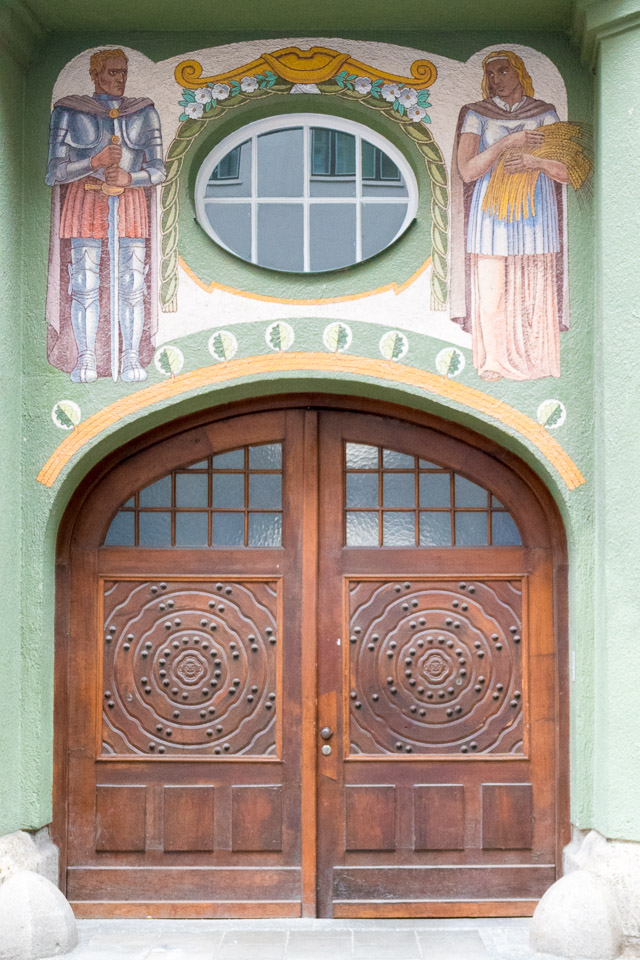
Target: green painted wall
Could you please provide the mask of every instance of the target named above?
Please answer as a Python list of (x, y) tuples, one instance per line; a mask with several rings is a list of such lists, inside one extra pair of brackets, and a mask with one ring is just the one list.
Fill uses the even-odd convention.
[[(37, 827), (50, 820), (54, 579), (55, 536), (62, 512), (78, 481), (102, 456), (144, 430), (192, 410), (247, 396), (295, 390), (320, 390), (382, 397), (428, 410), (478, 429), (518, 453), (538, 471), (554, 494), (566, 524), (571, 563), (571, 643), (576, 655), (576, 679), (572, 687), (572, 820), (584, 828), (594, 824), (591, 746), (594, 732), (593, 639), (594, 428), (592, 307), (593, 281), (592, 212), (570, 197), (570, 266), (573, 328), (562, 336), (562, 380), (483, 384), (473, 370), (469, 350), (461, 382), (479, 388), (535, 417), (538, 404), (552, 395), (562, 400), (570, 413), (566, 424), (553, 434), (582, 469), (588, 483), (570, 494), (534, 449), (508, 431), (453, 404), (448, 408), (411, 390), (394, 389), (348, 377), (337, 379), (293, 376), (244, 382), (229, 388), (205, 390), (179, 403), (167, 402), (107, 433), (73, 464), (58, 487), (49, 490), (34, 481), (39, 468), (62, 436), (49, 418), (53, 403), (63, 398), (76, 399), (86, 417), (124, 394), (124, 385), (102, 380), (88, 392), (46, 363), (44, 339), (44, 308), (50, 193), (44, 182), (51, 89), (62, 66), (88, 46), (120, 43), (136, 48), (155, 60), (242, 37), (219, 34), (126, 34), (114, 31), (51, 37), (27, 75), (29, 117), (24, 156), (24, 259), (35, 265), (25, 282), (22, 314), (24, 407), (21, 430), (16, 430), (17, 416), (9, 418), (7, 448), (15, 453), (7, 460), (11, 478), (9, 515), (14, 522), (22, 508), (24, 656), (22, 662), (22, 744), (11, 738), (6, 748), (10, 758), (22, 747), (22, 779), (27, 786), (23, 796), (0, 811), (15, 811), (0, 821), (0, 833), (18, 826)], [(571, 119), (591, 120), (592, 79), (565, 38), (558, 34), (511, 33), (509, 40), (537, 48), (557, 63), (567, 86)], [(455, 35), (433, 33), (427, 24), (383, 37), (387, 40), (463, 60), (485, 45), (505, 42), (503, 33), (471, 32)], [(408, 334), (412, 350), (407, 362), (433, 372), (435, 355), (445, 343), (417, 334)], [(322, 350), (322, 332), (328, 320), (289, 320), (296, 331), (296, 349)], [(185, 355), (185, 370), (211, 363), (205, 332), (175, 341)], [(269, 352), (264, 340), (265, 323), (234, 326), (240, 345), (238, 356)], [(354, 332), (354, 353), (377, 358), (381, 328), (348, 321)], [(640, 811), (626, 821), (625, 837), (640, 839)], [(19, 711), (17, 675), (11, 683), (8, 717)], [(8, 583), (14, 584), (19, 557), (16, 551), (4, 567)], [(11, 129), (14, 143), (21, 142), (14, 115), (2, 118), (3, 130)], [(15, 474), (22, 446), (22, 497), (18, 496)], [(4, 402), (19, 405), (19, 378)], [(15, 195), (12, 200), (1, 198), (0, 203), (14, 203), (10, 222), (20, 222)], [(5, 355), (19, 356), (5, 341)], [(151, 366), (150, 383), (161, 378)], [(15, 523), (11, 542), (19, 549)], [(21, 636), (16, 614), (14, 637)], [(354, 38), (365, 39), (367, 34), (350, 32)], [(16, 326), (8, 329), (16, 340)]]
[(3, 358), (2, 411), (0, 418), (0, 486), (3, 508), (0, 514), (0, 581), (3, 585), (4, 599), (0, 645), (3, 666), (0, 672), (0, 834), (20, 826), (24, 812), (20, 763), (21, 741), (21, 681), (23, 648), (20, 605), (21, 509), (20, 467), (22, 452), (21, 397), (21, 251), (20, 247), (22, 144), (24, 84), (21, 70), (17, 63), (3, 52), (0, 64), (0, 225), (15, 225), (15, 229), (1, 228), (0, 236), (0, 354)]
[[(640, 394), (637, 357), (640, 344), (640, 280), (637, 257), (640, 240), (640, 221), (638, 217), (638, 186), (640, 139), (636, 117), (640, 108), (640, 28), (603, 39), (600, 50), (597, 108), (600, 133), (598, 159), (598, 225), (597, 258), (599, 273), (595, 318), (596, 458), (595, 625), (596, 645), (595, 670), (597, 690), (594, 724), (595, 753), (594, 824), (605, 836), (639, 839), (640, 719), (638, 708), (638, 677), (639, 665), (637, 629), (640, 619), (640, 520), (635, 504), (640, 444), (638, 425)], [(628, 366), (620, 362), (623, 357), (631, 358)]]
[(140, 0), (135, 4), (122, 0), (114, 0), (108, 8), (95, 7), (78, 0), (68, 0), (62, 3), (49, 0), (30, 0), (30, 6), (41, 21), (50, 29), (60, 31), (92, 30), (113, 33), (113, 24), (119, 24), (121, 30), (165, 30), (173, 32), (197, 28), (214, 20), (219, 32), (231, 31), (277, 36), (317, 35), (338, 36), (360, 29), (362, 23), (372, 24), (380, 39), (388, 40), (388, 34), (401, 31), (482, 30), (490, 23), (502, 23), (509, 31), (539, 29), (563, 31), (568, 26), (572, 0), (538, 0), (534, 3), (514, 2), (507, 9), (501, 0), (485, 0), (481, 5), (474, 0), (450, 0), (445, 4), (430, 4), (426, 11), (423, 0), (397, 0), (393, 8), (379, 11), (367, 0), (352, 0), (351, 4), (338, 0), (324, 0), (323, 5), (310, 5), (294, 0), (270, 0), (266, 4), (220, 6), (213, 15), (208, 0), (190, 0), (189, 4), (176, 4), (174, 0)]

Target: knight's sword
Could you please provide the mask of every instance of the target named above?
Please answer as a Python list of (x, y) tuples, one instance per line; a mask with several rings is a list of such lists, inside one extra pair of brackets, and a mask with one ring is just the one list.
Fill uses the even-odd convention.
[[(110, 266), (110, 334), (111, 356), (111, 372), (113, 380), (117, 381), (119, 373), (119, 339), (120, 335), (119, 312), (119, 197), (125, 191), (123, 187), (109, 185), (104, 182), (100, 184), (85, 183), (85, 190), (101, 190), (108, 198), (108, 230), (107, 234)], [(120, 136), (116, 133), (110, 138), (113, 144), (120, 144)], [(113, 126), (117, 131), (117, 119)]]
[(119, 312), (119, 194), (109, 194), (108, 199), (108, 242), (110, 269), (110, 333), (111, 355), (111, 374), (114, 382), (118, 380), (119, 370), (119, 339), (120, 335)]
[[(119, 370), (120, 325), (119, 320), (119, 210), (120, 194), (124, 193), (122, 187), (111, 187), (104, 183), (103, 190), (108, 196), (108, 241), (110, 268), (110, 331), (111, 353), (111, 372), (114, 383), (118, 380)], [(120, 138), (118, 134), (118, 120), (114, 118), (114, 134), (111, 138), (112, 144), (120, 144)]]

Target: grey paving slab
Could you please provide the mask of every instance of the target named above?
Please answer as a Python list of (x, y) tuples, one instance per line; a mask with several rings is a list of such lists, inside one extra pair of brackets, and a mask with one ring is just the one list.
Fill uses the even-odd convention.
[(177, 931), (164, 931), (156, 938), (155, 947), (171, 948), (176, 947), (210, 950), (214, 950), (218, 948), (222, 941), (224, 936), (224, 931), (187, 931), (183, 932)]
[(153, 944), (144, 947), (130, 948), (123, 942), (121, 945), (101, 945), (81, 944), (72, 951), (64, 956), (70, 960), (146, 960)]
[[(79, 946), (66, 957), (70, 960), (560, 960), (532, 952), (529, 945), (530, 922), (527, 918), (501, 919), (477, 919), (339, 920), (304, 919), (229, 920), (84, 920), (78, 922)], [(624, 957), (639, 956), (634, 952)]]
[(502, 928), (494, 925), (481, 930), (479, 932), (487, 948), (489, 954), (493, 960), (525, 960), (536, 955), (532, 953), (529, 944), (529, 932), (528, 927), (514, 927)]
[(132, 932), (127, 933), (122, 931), (98, 934), (84, 940), (80, 938), (79, 942), (87, 948), (97, 949), (132, 950), (144, 948), (149, 949), (157, 943), (161, 932), (160, 931)]
[(417, 936), (422, 952), (423, 960), (452, 960), (455, 956), (455, 960), (492, 960), (478, 932), (471, 930), (455, 930), (449, 931), (433, 930), (419, 932)]
[(216, 955), (224, 935), (223, 931), (183, 932), (170, 930), (162, 932), (148, 956), (147, 960), (212, 960)]
[(221, 947), (215, 955), (215, 960), (285, 960), (285, 947), (276, 947), (272, 945), (262, 945), (259, 941), (253, 945)]
[(415, 931), (399, 929), (395, 930), (369, 928), (354, 930), (354, 960), (421, 960), (421, 953)]
[(213, 960), (217, 950), (217, 946), (203, 947), (196, 947), (190, 946), (186, 947), (174, 946), (155, 946), (148, 954), (146, 960)]
[(232, 943), (241, 945), (245, 944), (250, 945), (256, 943), (286, 946), (286, 942), (289, 935), (287, 930), (246, 930), (238, 929), (224, 932), (222, 941), (225, 946)]
[(216, 956), (216, 960), (284, 960), (288, 936), (288, 930), (231, 930), (225, 932), (220, 949)]
[(353, 937), (351, 932), (327, 936), (319, 931), (312, 935), (308, 933), (291, 933), (287, 945), (286, 960), (353, 960)]

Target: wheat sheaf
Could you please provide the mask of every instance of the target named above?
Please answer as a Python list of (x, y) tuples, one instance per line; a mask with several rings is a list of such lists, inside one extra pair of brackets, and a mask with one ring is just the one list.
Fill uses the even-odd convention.
[[(501, 157), (491, 175), (482, 204), (483, 211), (502, 220), (513, 222), (535, 216), (535, 189), (541, 171), (537, 170), (509, 173), (505, 168), (506, 161), (518, 155), (521, 151), (507, 150)], [(558, 122), (536, 128), (536, 132), (544, 135), (544, 143), (526, 152), (536, 157), (558, 161), (567, 167), (569, 182), (576, 191), (589, 184), (592, 171), (588, 131), (580, 123)]]

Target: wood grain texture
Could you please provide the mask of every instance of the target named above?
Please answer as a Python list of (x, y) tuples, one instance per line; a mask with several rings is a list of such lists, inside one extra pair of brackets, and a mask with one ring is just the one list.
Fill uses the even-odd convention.
[[(555, 877), (556, 757), (553, 740), (555, 678), (552, 586), (548, 527), (527, 487), (511, 472), (448, 437), (353, 413), (327, 413), (321, 418), (320, 515), (326, 520), (320, 558), (319, 684), (323, 695), (334, 689), (343, 715), (337, 717), (338, 780), (320, 776), (319, 895), (320, 914), (330, 917), (342, 901), (360, 901), (361, 917), (375, 900), (408, 904), (394, 915), (412, 916), (410, 903), (496, 900), (523, 903), (540, 896)], [(390, 450), (450, 468), (491, 491), (513, 514), (522, 533), (522, 547), (429, 548), (345, 547), (343, 456), (346, 442)], [(372, 803), (362, 802), (352, 819), (356, 844), (346, 828), (346, 849), (342, 842), (341, 809), (349, 809), (349, 796), (362, 797), (370, 788)], [(482, 784), (505, 784), (493, 817), (483, 821)], [(377, 815), (375, 796), (383, 791), (396, 793), (395, 814)], [(529, 819), (524, 784), (535, 813)], [(427, 808), (430, 789), (437, 800)], [(367, 847), (366, 833), (377, 838)], [(370, 811), (370, 823), (358, 821)], [(334, 600), (342, 592), (342, 606)]]
[(145, 850), (146, 794), (146, 788), (142, 786), (120, 786), (96, 785), (96, 799), (95, 850), (103, 852), (139, 852)]
[(436, 918), (447, 919), (477, 917), (527, 917), (532, 916), (538, 903), (538, 899), (532, 900), (487, 900), (425, 901), (365, 901), (335, 902), (333, 917), (343, 919), (355, 919), (368, 918), (375, 919)]
[(187, 787), (165, 786), (163, 790), (163, 801), (164, 851), (189, 852), (195, 851), (212, 852), (214, 848), (214, 803), (215, 791), (213, 787), (191, 785)]
[(415, 785), (413, 791), (414, 831), (414, 849), (426, 851), (431, 850), (463, 850), (465, 845), (465, 814), (464, 787), (460, 784), (445, 784), (441, 785)]
[[(445, 866), (413, 866), (386, 868), (378, 864), (335, 868), (333, 880), (337, 900), (427, 901), (484, 900), (489, 898), (500, 900), (513, 899), (526, 900), (540, 897), (554, 880), (555, 870), (553, 865), (541, 865)], [(516, 889), (520, 896), (513, 896)]]
[(484, 783), (482, 787), (482, 810), (483, 824), (482, 828), (483, 846), (484, 850), (501, 850), (530, 849), (533, 842), (533, 792), (531, 783), (489, 784)]
[[(267, 918), (295, 918), (301, 915), (299, 900), (283, 901), (256, 900), (244, 902), (238, 901), (226, 901), (222, 899), (215, 902), (192, 900), (194, 901), (111, 901), (108, 905), (109, 916), (115, 918), (140, 919), (217, 919), (233, 918), (242, 919)], [(77, 919), (105, 918), (105, 901), (82, 900), (69, 902)]]
[[(75, 910), (85, 916), (290, 916), (314, 913), (315, 777), (318, 766), (318, 913), (325, 916), (393, 916), (528, 915), (540, 893), (523, 893), (514, 880), (535, 863), (543, 864), (549, 884), (567, 826), (567, 780), (566, 553), (562, 529), (553, 500), (532, 471), (512, 455), (461, 427), (391, 405), (347, 398), (284, 397), (196, 414), (178, 425), (164, 426), (130, 444), (125, 460), (112, 453), (82, 482), (65, 517), (59, 538), (56, 670), (56, 756), (54, 834), (60, 841)], [(96, 587), (100, 575), (107, 581), (173, 582), (179, 590), (188, 579), (217, 582), (278, 580), (282, 585), (275, 615), (284, 628), (276, 650), (276, 737), (280, 737), (282, 762), (275, 756), (190, 757), (178, 750), (141, 762), (142, 754), (106, 754), (95, 760), (106, 693), (102, 671), (105, 621)], [(350, 620), (348, 582), (444, 582), (480, 583), (522, 581), (522, 704), (523, 754), (470, 753), (435, 757), (387, 752), (348, 757), (350, 696), (348, 627)], [(284, 442), (287, 456), (283, 550), (132, 550), (99, 547), (117, 504), (173, 467), (237, 446), (241, 443)], [(341, 539), (342, 445), (344, 438), (406, 451), (443, 464), (492, 489), (518, 521), (525, 546), (496, 550), (345, 550)], [(102, 850), (89, 877), (95, 841), (96, 783), (108, 788), (143, 786), (146, 791), (144, 851)], [(172, 868), (163, 864), (165, 787), (215, 789), (214, 850), (170, 851)], [(275, 787), (283, 789), (282, 851), (232, 850), (232, 792), (235, 787)], [(369, 786), (395, 789), (395, 850), (344, 850), (345, 788)], [(482, 784), (517, 786), (532, 784), (532, 847), (483, 849)], [(501, 897), (501, 874), (477, 896), (466, 896), (462, 878), (454, 898), (434, 900), (415, 887), (407, 897), (394, 883), (394, 871), (427, 867), (461, 869), (512, 866), (510, 889)], [(465, 792), (464, 848), (436, 846), (460, 841), (459, 793), (449, 791), (435, 808), (449, 814), (451, 827), (440, 814), (416, 831), (414, 787), (462, 786)], [(335, 871), (377, 868), (381, 887), (366, 896), (333, 885), (352, 876)], [(325, 715), (330, 719), (332, 755), (326, 759), (319, 753)], [(504, 801), (504, 809), (512, 821), (523, 804)], [(145, 903), (131, 879), (143, 878)], [(317, 608), (318, 650), (314, 649)], [(306, 850), (302, 873), (300, 851)]]
[[(238, 871), (232, 867), (208, 868), (193, 867), (176, 870), (169, 866), (161, 868), (129, 867), (123, 866), (118, 868), (100, 867), (71, 867), (68, 874), (69, 900), (98, 900), (105, 891), (105, 883), (119, 891), (123, 900), (152, 901), (165, 898), (168, 890), (175, 901), (227, 901), (231, 899), (243, 902), (272, 900), (274, 891), (278, 892), (278, 899), (287, 900), (300, 899), (300, 868), (280, 868), (266, 867), (258, 871), (246, 870)], [(232, 889), (234, 894), (233, 899), (228, 896)]]
[(523, 673), (521, 635), (523, 631), (522, 606), (522, 579), (474, 578), (472, 582), (453, 579), (397, 579), (393, 576), (386, 580), (349, 580), (349, 750), (351, 756), (390, 754), (427, 755), (525, 755), (526, 719), (523, 708)]
[(232, 851), (266, 852), (278, 852), (282, 850), (283, 825), (283, 806), (282, 787), (278, 785), (268, 785), (264, 786), (249, 785), (233, 787), (231, 804), (232, 814)]
[[(80, 527), (71, 541), (70, 643), (65, 651), (70, 693), (64, 706), (67, 725), (64, 821), (68, 855), (66, 888), (72, 900), (104, 901), (103, 915), (123, 913), (117, 905), (130, 900), (190, 902), (175, 909), (175, 916), (236, 915), (235, 906), (203, 909), (194, 905), (202, 902), (237, 903), (250, 915), (261, 915), (262, 907), (248, 908), (253, 902), (286, 902), (285, 914), (299, 913), (301, 896), (301, 684), (301, 462), (297, 455), (302, 418), (296, 410), (258, 416), (168, 439), (162, 451), (144, 451), (108, 475), (80, 516)], [(171, 469), (238, 446), (285, 441), (284, 465), (286, 518), (282, 548), (177, 549), (101, 548), (100, 543), (117, 505), (127, 498), (128, 486), (144, 487)], [(237, 799), (249, 791), (251, 802)]]
[(396, 846), (395, 828), (396, 824), (396, 791), (394, 786), (380, 786), (370, 785), (362, 786), (348, 785), (345, 789), (345, 850), (350, 851), (394, 851)]
[[(302, 912), (303, 917), (315, 917), (317, 908), (316, 896), (317, 848), (317, 779), (316, 756), (317, 731), (321, 721), (317, 685), (318, 567), (319, 516), (318, 511), (318, 411), (309, 409), (304, 412), (302, 426), (303, 489), (302, 546), (302, 573), (301, 592), (302, 620), (301, 627), (304, 640), (301, 653), (302, 719), (301, 735), (302, 741), (301, 797)], [(298, 428), (297, 421), (289, 427), (292, 433)]]
[(277, 617), (280, 580), (245, 580), (224, 578), (212, 582), (192, 580), (108, 580), (104, 581), (103, 707), (101, 756), (175, 756), (188, 750), (188, 756), (277, 756), (278, 687), (276, 646), (281, 626)]

